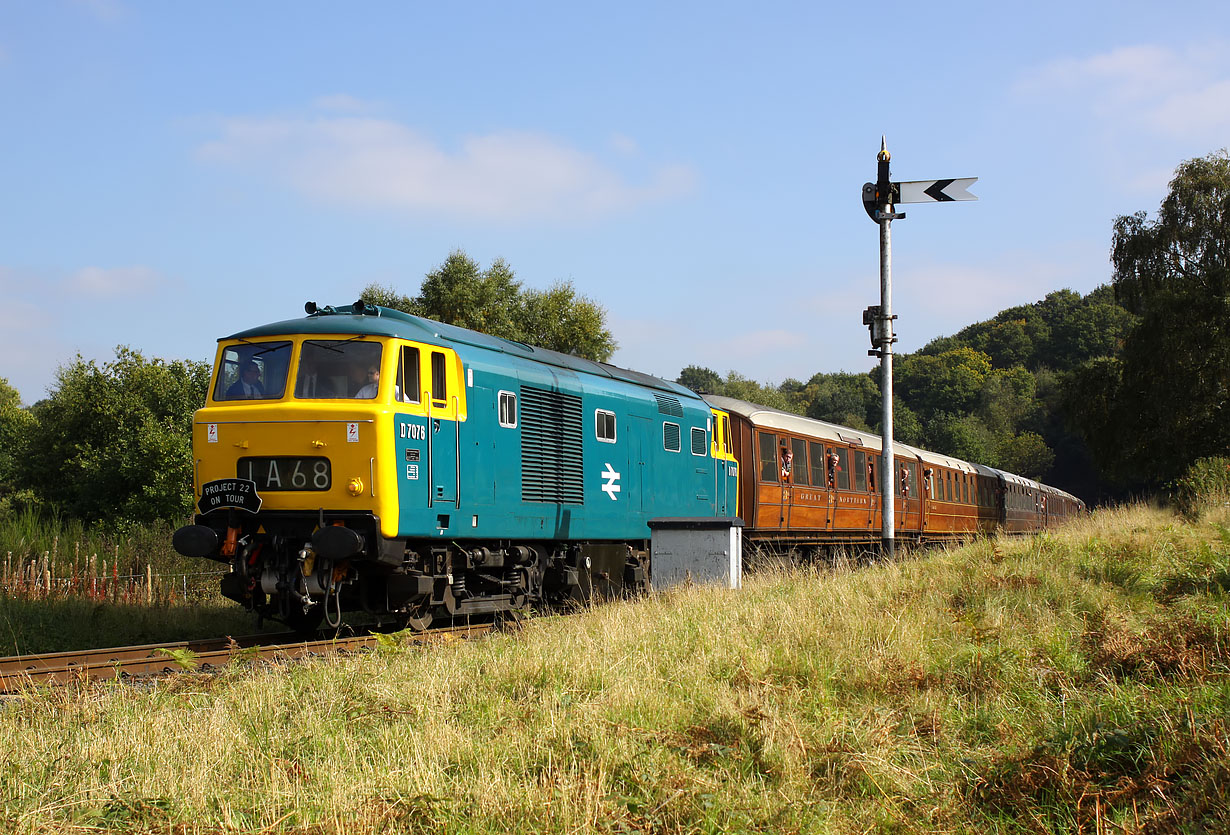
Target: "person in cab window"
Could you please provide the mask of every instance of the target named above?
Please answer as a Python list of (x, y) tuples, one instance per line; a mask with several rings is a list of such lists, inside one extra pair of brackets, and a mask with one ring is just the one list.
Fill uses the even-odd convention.
[(827, 486), (832, 489), (835, 485), (835, 480), (839, 462), (839, 458), (835, 451), (830, 448), (827, 458)]
[(379, 368), (376, 366), (367, 366), (365, 373), (366, 383), (358, 390), (354, 396), (355, 399), (371, 399), (376, 397), (378, 391), (379, 381)]
[(254, 361), (249, 360), (243, 364), (240, 378), (227, 389), (227, 397), (234, 399), (252, 399), (264, 397), (264, 391), (260, 379), (260, 368)]
[(930, 468), (925, 468), (923, 472), (924, 492), (929, 499), (933, 494), (933, 470)]
[(866, 467), (867, 473), (867, 478), (868, 490), (874, 493), (876, 489), (875, 482), (875, 472), (874, 463), (869, 460)]
[(909, 472), (908, 468), (903, 466), (900, 471), (900, 478), (901, 494), (903, 498), (908, 499), (910, 490), (909, 479)]
[(792, 469), (792, 453), (788, 447), (782, 447), (780, 451), (781, 459), (781, 475), (783, 482), (789, 481)]

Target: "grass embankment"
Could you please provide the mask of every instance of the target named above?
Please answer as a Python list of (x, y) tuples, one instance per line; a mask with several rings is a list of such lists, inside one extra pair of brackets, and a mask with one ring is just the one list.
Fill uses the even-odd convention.
[(792, 573), (752, 578), (742, 592), (692, 589), (600, 608), (575, 617), (534, 619), (518, 634), (420, 649), (386, 648), (372, 655), (169, 679), (149, 689), (114, 685), (27, 693), (0, 714), (0, 827), (15, 832), (121, 829), (186, 832), (555, 832), (1030, 831), (1224, 831), (1230, 814), (1230, 519), (1189, 524), (1153, 509), (1103, 511), (1056, 534), (933, 553), (894, 565), (827, 573)]
[(89, 529), (77, 520), (48, 519), (28, 511), (0, 518), (0, 656), (30, 654), (254, 633), (256, 628), (253, 618), (218, 592), (218, 580), (227, 568), (215, 562), (181, 557), (170, 548), (173, 526), (163, 522), (140, 525), (130, 524), (119, 530)]

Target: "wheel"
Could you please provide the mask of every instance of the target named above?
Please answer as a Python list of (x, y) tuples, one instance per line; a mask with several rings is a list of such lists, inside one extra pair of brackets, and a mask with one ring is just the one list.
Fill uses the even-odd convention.
[(405, 628), (418, 632), (427, 631), (434, 619), (434, 610), (431, 604), (430, 597), (425, 597), (408, 607), (405, 623)]
[(299, 604), (294, 603), (282, 618), (287, 627), (301, 637), (315, 637), (325, 616), (324, 607), (321, 603), (314, 606), (305, 613)]

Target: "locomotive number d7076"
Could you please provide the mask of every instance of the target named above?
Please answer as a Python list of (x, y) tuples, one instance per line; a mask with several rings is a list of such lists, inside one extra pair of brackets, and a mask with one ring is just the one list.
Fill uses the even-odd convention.
[(253, 480), (261, 492), (278, 491), (325, 491), (331, 488), (331, 469), (329, 459), (321, 457), (303, 457), (282, 456), (278, 457), (241, 457), (237, 463), (237, 477)]

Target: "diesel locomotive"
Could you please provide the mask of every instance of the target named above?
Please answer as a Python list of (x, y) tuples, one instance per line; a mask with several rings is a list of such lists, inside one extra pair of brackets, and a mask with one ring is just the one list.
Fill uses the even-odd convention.
[(337, 308), (307, 304), (307, 317), (251, 328), (220, 340), (206, 406), (193, 417), (194, 489), (200, 498), (195, 523), (175, 532), (174, 547), (182, 554), (219, 560), (232, 566), (222, 583), (222, 593), (256, 612), (306, 630), (351, 610), (398, 613), (411, 627), (424, 628), (437, 616), (481, 615), (519, 610), (531, 605), (617, 595), (647, 586), (649, 518), (735, 515), (738, 468), (729, 445), (722, 444), (726, 416), (687, 388), (650, 376), (358, 302)]
[(435, 618), (506, 613), (644, 590), (651, 576), (649, 520), (666, 517), (745, 517), (744, 539), (754, 547), (814, 556), (839, 547), (874, 547), (880, 540), (879, 478), (895, 479), (898, 537), (918, 544), (994, 531), (1031, 532), (1084, 509), (1067, 493), (1011, 474), (896, 444), (898, 473), (879, 473), (881, 441), (873, 435), (723, 397), (703, 395), (658, 378), (358, 302), (335, 307), (306, 304), (306, 316), (244, 330), (219, 340), (209, 395), (193, 424), (194, 491), (199, 498), (195, 522), (176, 531), (172, 544), (181, 554), (228, 563), (221, 591), (250, 610), (306, 632), (351, 610), (394, 615), (412, 628), (426, 628)]

